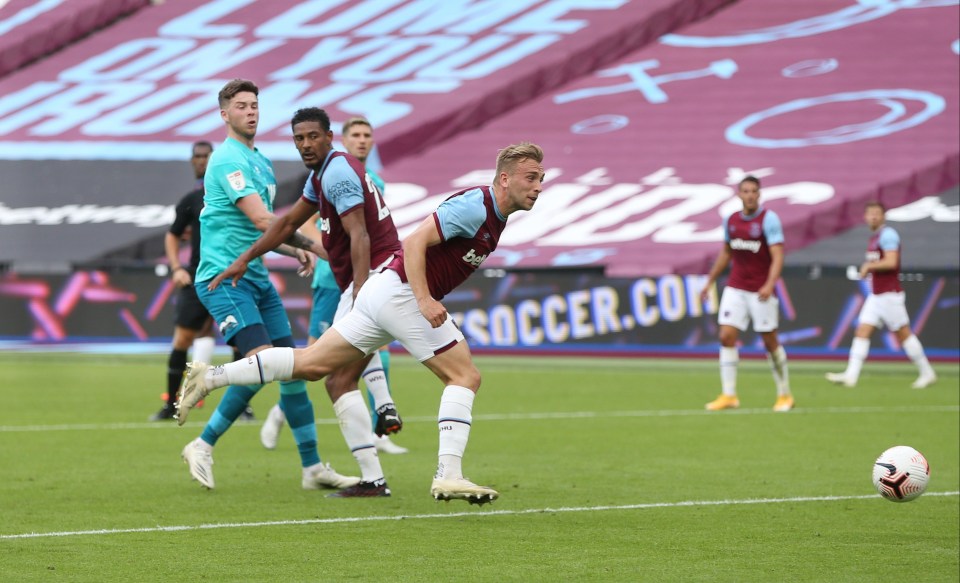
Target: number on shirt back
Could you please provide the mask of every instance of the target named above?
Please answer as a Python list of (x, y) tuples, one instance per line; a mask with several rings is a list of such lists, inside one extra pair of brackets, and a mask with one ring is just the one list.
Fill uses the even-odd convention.
[(390, 215), (390, 211), (385, 202), (379, 190), (374, 182), (371, 178), (370, 175), (365, 173), (365, 179), (369, 190), (373, 193), (378, 209), (378, 220), (382, 220)]

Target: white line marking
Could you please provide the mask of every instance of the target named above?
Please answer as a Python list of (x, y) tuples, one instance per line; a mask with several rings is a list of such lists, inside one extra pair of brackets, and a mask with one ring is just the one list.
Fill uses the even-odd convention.
[[(841, 501), (875, 499), (881, 499), (877, 493), (870, 495), (803, 497), (730, 500), (665, 502), (624, 505), (612, 505), (581, 507), (568, 507), (515, 510), (498, 510), (411, 515), (348, 517), (321, 519), (287, 520), (238, 523), (224, 523), (120, 529), (107, 529), (0, 535), (0, 540), (5, 540), (136, 533), (169, 532), (273, 526), (333, 524), (422, 519), (499, 516), (513, 516), (548, 513), (594, 512), (598, 511), (719, 506)], [(947, 492), (926, 492), (923, 497), (944, 497), (960, 495), (960, 490)]]
[[(720, 412), (713, 412), (702, 409), (688, 410), (605, 411), (542, 412), (518, 413), (478, 414), (473, 416), (474, 421), (503, 421), (557, 419), (631, 418), (701, 416), (722, 417), (732, 415), (790, 415), (813, 414), (859, 414), (882, 413), (960, 413), (960, 405), (940, 405), (936, 406), (869, 407), (842, 407), (798, 408), (788, 413), (777, 413), (768, 408), (739, 409)], [(16, 432), (157, 429), (176, 429), (175, 423), (151, 422), (131, 423), (79, 424), (44, 425), (0, 426), (0, 433)], [(415, 416), (403, 419), (405, 423), (427, 422), (436, 423), (436, 416)], [(316, 425), (338, 425), (338, 419), (316, 419)], [(188, 422), (183, 427), (203, 427), (207, 422)], [(236, 425), (260, 426), (258, 424), (242, 422)]]

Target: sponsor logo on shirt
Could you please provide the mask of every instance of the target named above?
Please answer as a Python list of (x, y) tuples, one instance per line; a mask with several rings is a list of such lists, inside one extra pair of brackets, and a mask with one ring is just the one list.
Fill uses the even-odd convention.
[(878, 251), (868, 251), (866, 254), (866, 261), (870, 262), (879, 261), (881, 258), (881, 253)]
[(461, 258), (466, 262), (471, 265), (475, 267), (479, 267), (488, 255), (486, 254), (480, 255), (476, 255), (475, 249), (471, 249)]
[(758, 253), (761, 246), (761, 241), (755, 240), (746, 240), (737, 238), (730, 241), (730, 247), (734, 250), (749, 251), (753, 253)]

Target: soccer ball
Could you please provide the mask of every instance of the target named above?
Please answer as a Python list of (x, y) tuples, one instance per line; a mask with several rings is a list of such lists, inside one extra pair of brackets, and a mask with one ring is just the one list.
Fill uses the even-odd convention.
[(895, 502), (907, 502), (920, 496), (926, 489), (928, 484), (930, 471), (928, 462), (922, 454), (910, 446), (895, 446), (882, 453), (875, 462), (872, 475), (873, 483), (880, 495), (886, 499)]

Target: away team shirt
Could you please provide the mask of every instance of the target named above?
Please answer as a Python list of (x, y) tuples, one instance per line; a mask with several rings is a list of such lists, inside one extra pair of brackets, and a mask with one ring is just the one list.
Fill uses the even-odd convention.
[[(866, 261), (879, 261), (885, 256), (886, 252), (893, 251), (900, 252), (901, 241), (897, 231), (891, 227), (884, 225), (869, 239), (866, 255)], [(872, 293), (877, 294), (902, 291), (899, 278), (900, 272), (900, 256), (894, 269), (886, 271), (871, 272), (872, 285)]]
[[(221, 147), (217, 148), (210, 157), (204, 180), (204, 208), (201, 214), (201, 257), (196, 282), (211, 279), (224, 270), (260, 237), (261, 233), (236, 205), (241, 198), (252, 195), (259, 196), (268, 211), (272, 212), (276, 189), (276, 180), (271, 162), (256, 149), (251, 150), (233, 138), (227, 138)], [(244, 277), (253, 280), (268, 280), (268, 273), (261, 257), (250, 262)]]
[[(491, 186), (472, 187), (453, 195), (442, 203), (432, 215), (443, 240), (440, 244), (428, 247), (426, 253), (426, 274), (428, 286), (432, 297), (438, 301), (469, 277), (496, 248), (507, 219), (498, 210)], [(404, 283), (408, 281), (405, 271), (402, 252), (387, 267), (397, 272)]]
[(363, 212), (370, 243), (370, 269), (378, 266), (401, 249), (394, 222), (380, 192), (366, 173), (362, 163), (353, 156), (337, 151), (331, 151), (327, 156), (319, 172), (311, 171), (304, 188), (303, 199), (318, 206), (321, 216), (320, 228), (324, 247), (328, 253), (332, 270), (341, 291), (345, 290), (354, 279), (350, 239), (343, 227), (341, 217), (355, 211)]
[(774, 211), (761, 208), (752, 215), (744, 215), (742, 211), (733, 214), (725, 220), (723, 225), (725, 240), (731, 249), (732, 267), (726, 286), (750, 292), (757, 292), (767, 280), (772, 259), (770, 252), (770, 246), (784, 243), (783, 229), (779, 218)]
[[(313, 280), (311, 286), (314, 289), (320, 288), (331, 289), (339, 289), (336, 279), (328, 262), (320, 258), (317, 258)], [(366, 169), (366, 173), (373, 182), (382, 196), (385, 192), (385, 184), (383, 180), (370, 169)], [(322, 228), (322, 217), (318, 217), (316, 223), (318, 230)], [(371, 268), (376, 267), (372, 263)]]

